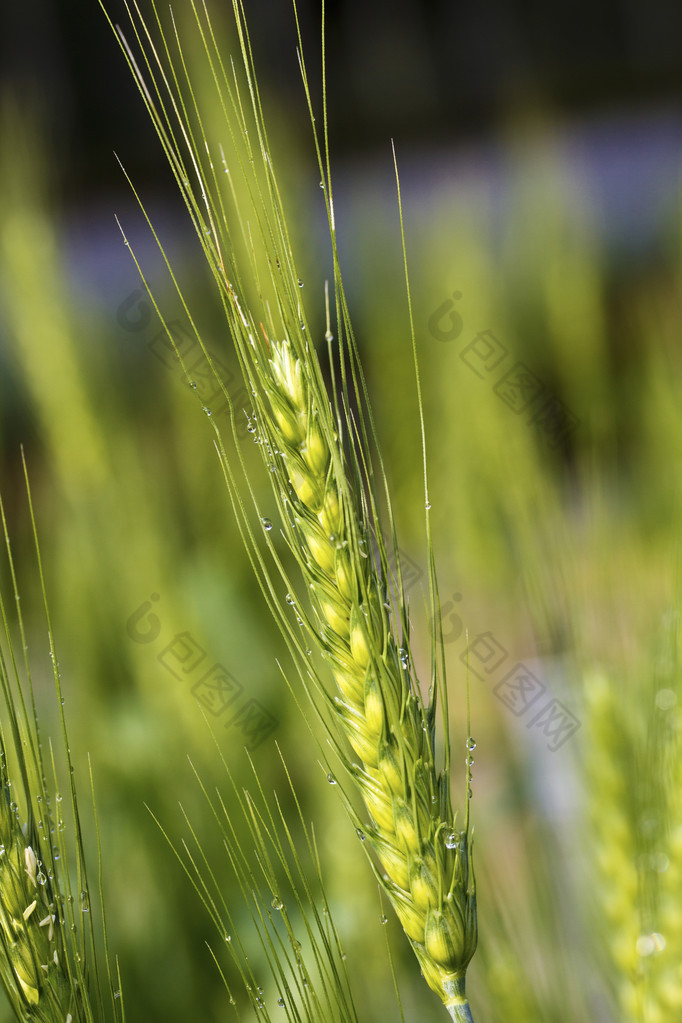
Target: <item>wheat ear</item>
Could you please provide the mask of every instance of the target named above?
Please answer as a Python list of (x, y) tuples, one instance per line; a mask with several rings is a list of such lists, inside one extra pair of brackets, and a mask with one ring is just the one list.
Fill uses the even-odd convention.
[[(379, 559), (369, 550), (378, 517), (372, 476), (369, 411), (363, 412), (364, 385), (348, 315), (337, 256), (329, 168), (325, 168), (316, 137), (332, 241), (339, 341), (334, 362), (342, 377), (343, 412), (330, 401), (317, 357), (312, 349), (284, 213), (268, 147), (250, 42), (240, 0), (232, 1), (250, 107), (247, 115), (234, 75), (226, 72), (205, 5), (191, 4), (231, 138), (237, 185), (221, 143), (218, 153), (229, 178), (225, 186), (196, 105), (201, 146), (187, 115), (185, 92), (197, 104), (176, 26), (172, 26), (182, 87), (153, 0), (151, 6), (162, 44), (157, 48), (135, 2), (130, 14), (151, 83), (148, 87), (129, 46), (119, 34), (120, 42), (192, 215), (204, 253), (214, 273), (255, 414), (248, 428), (261, 443), (288, 544), (300, 565), (312, 609), (311, 629), (331, 667), (339, 691), (331, 697), (287, 620), (277, 588), (249, 523), (243, 486), (255, 498), (241, 454), (228, 454), (216, 418), (212, 418), (233, 506), (254, 567), (273, 612), (316, 691), (311, 694), (317, 707), (328, 700), (335, 715), (328, 736), (337, 745), (343, 733), (362, 763), (348, 765), (374, 823), (362, 830), (383, 865), (377, 872), (413, 946), (426, 979), (459, 1023), (473, 1020), (465, 992), (465, 972), (477, 944), (476, 904), (468, 819), (457, 833), (449, 796), (449, 755), (441, 773), (434, 764), (436, 693), (442, 670), (433, 666), (433, 699), (425, 706), (410, 662), (408, 640), (398, 643), (389, 612), (394, 605), (404, 638), (410, 633), (398, 562), (394, 587), (390, 587), (386, 550), (379, 537)], [(289, 603), (295, 603), (302, 623), (307, 600), (297, 600), (290, 585)], [(241, 231), (245, 254), (243, 266), (231, 232)], [(301, 71), (309, 104), (310, 96), (299, 35)], [(288, 578), (273, 544), (269, 544), (279, 571)], [(198, 387), (178, 352), (190, 386)], [(222, 387), (234, 417), (240, 413)], [(222, 189), (230, 192), (229, 218)], [(234, 475), (238, 458), (245, 480)], [(189, 179), (196, 180), (201, 199), (196, 197)], [(221, 378), (205, 348), (210, 368)], [(267, 536), (273, 524), (263, 517)]]
[(21, 1019), (47, 1023), (70, 1022), (75, 1011), (73, 987), (69, 977), (60, 926), (57, 922), (57, 910), (50, 882), (35, 852), (40, 848), (37, 838), (30, 833), (28, 825), (20, 822), (18, 810), (10, 798), (10, 784), (5, 765), (5, 752), (0, 753), (0, 784), (2, 788), (0, 799), (0, 938), (4, 955), (0, 959), (0, 971), (3, 975), (2, 982), (14, 1005), (20, 1004), (23, 1008)]
[(384, 573), (368, 550), (369, 536), (357, 525), (366, 519), (366, 511), (348, 487), (328, 401), (318, 400), (318, 367), (295, 355), (289, 342), (273, 343), (269, 379), (265, 384), (270, 406), (271, 434), (265, 445), (280, 452), (286, 477), (297, 498), (282, 509), (290, 541), (298, 546), (299, 559), (312, 604), (314, 624), (338, 688), (334, 703), (337, 719), (361, 763), (350, 767), (374, 823), (366, 831), (385, 871), (384, 886), (419, 959), (426, 981), (440, 996), (455, 1020), (472, 1020), (464, 989), (465, 972), (477, 944), (475, 885), (470, 856), (468, 829), (455, 832), (446, 778), (437, 772), (433, 748), (433, 711), (424, 709), (407, 650), (399, 647), (391, 627), (389, 593)]

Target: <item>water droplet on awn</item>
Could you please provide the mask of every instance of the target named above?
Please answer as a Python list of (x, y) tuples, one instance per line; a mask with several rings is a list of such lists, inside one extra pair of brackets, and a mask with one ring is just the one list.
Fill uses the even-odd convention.
[(272, 528), (272, 523), (270, 519), (264, 517), (261, 521), (263, 526), (266, 531), (270, 531)]

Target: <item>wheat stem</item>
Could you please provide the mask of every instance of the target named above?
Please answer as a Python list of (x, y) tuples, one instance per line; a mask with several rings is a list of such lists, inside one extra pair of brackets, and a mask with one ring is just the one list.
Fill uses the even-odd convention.
[(460, 1003), (452, 1003), (446, 1006), (453, 1020), (457, 1023), (474, 1023), (468, 999)]

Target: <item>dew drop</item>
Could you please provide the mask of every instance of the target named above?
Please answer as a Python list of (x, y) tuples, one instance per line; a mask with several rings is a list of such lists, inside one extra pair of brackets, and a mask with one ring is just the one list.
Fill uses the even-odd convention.
[(403, 668), (407, 669), (409, 664), (409, 656), (407, 650), (400, 648), (399, 652), (401, 664)]
[(272, 528), (272, 524), (271, 520), (265, 517), (261, 519), (264, 529), (269, 532)]
[(287, 603), (291, 606), (295, 605), (295, 600), (291, 593), (287, 593), (286, 598), (285, 598)]
[(273, 909), (280, 911), (283, 909), (283, 902), (277, 897), (273, 897), (271, 904)]
[(330, 771), (327, 775), (327, 780), (330, 785), (335, 785), (338, 783), (337, 782), (334, 776)]
[(447, 834), (445, 840), (445, 844), (448, 849), (460, 849), (464, 847), (465, 840), (466, 836), (464, 831), (453, 830)]
[(659, 873), (664, 873), (667, 869), (669, 865), (669, 858), (663, 853), (652, 853), (650, 860), (650, 865), (652, 870)]
[(658, 691), (655, 698), (656, 707), (665, 711), (670, 710), (677, 704), (677, 696), (673, 689), (663, 689)]
[(114, 999), (119, 999), (121, 996), (121, 990), (117, 989), (113, 994)]
[(430, 510), (431, 508), (431, 502), (429, 501), (428, 500), (425, 504), (425, 508), (426, 510)]
[(654, 933), (642, 935), (636, 940), (636, 952), (641, 957), (646, 957), (654, 955), (655, 953), (663, 951), (666, 945), (666, 940), (662, 934), (655, 932)]
[(302, 288), (304, 285), (304, 283), (301, 278), (298, 278), (298, 281), (297, 281), (299, 288)]
[(385, 926), (388, 922), (388, 917), (384, 915), (383, 914), (380, 918), (380, 923)]
[(477, 744), (473, 737), (469, 736), (466, 741), (466, 746), (467, 750), (472, 751), (476, 748)]
[(280, 997), (277, 1000), (277, 1002), (278, 1006), (283, 1007), (285, 1006), (284, 998)]
[(473, 757), (469, 754), (465, 759), (465, 765), (469, 767), (473, 766), (475, 762)]
[(359, 837), (361, 841), (365, 841), (366, 837), (364, 833), (361, 829), (357, 828), (356, 829), (356, 833), (358, 837)]

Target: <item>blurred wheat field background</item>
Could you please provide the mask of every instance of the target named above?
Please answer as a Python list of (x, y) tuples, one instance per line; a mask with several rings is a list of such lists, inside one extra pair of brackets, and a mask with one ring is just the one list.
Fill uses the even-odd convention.
[[(429, 450), (431, 512), (453, 715), (453, 786), (463, 796), (468, 674), (475, 750), (472, 785), (481, 934), (468, 985), (475, 1017), (490, 1023), (682, 1020), (682, 776), (679, 539), (682, 467), (682, 284), (679, 115), (666, 112), (571, 122), (538, 103), (521, 105), (485, 140), (398, 154)], [(187, 810), (246, 942), (251, 924), (193, 768), (210, 789), (226, 781), (197, 702), (202, 704), (238, 786), (252, 784), (247, 745), (266, 793), (276, 789), (295, 826), (295, 808), (274, 743), (281, 747), (306, 819), (314, 822), (327, 898), (341, 936), (361, 1021), (399, 1017), (385, 946), (389, 938), (406, 1019), (437, 1020), (444, 1011), (425, 989), (396, 921), (387, 919), (357, 837), (321, 767), (312, 738), (281, 677), (287, 651), (266, 609), (241, 544), (206, 419), (198, 410), (112, 216), (118, 214), (181, 350), (192, 355), (190, 326), (133, 200), (97, 191), (76, 202), (51, 164), (49, 130), (33, 104), (9, 90), (4, 95), (0, 138), (0, 490), (6, 503), (33, 655), (47, 660), (21, 467), (22, 444), (31, 477), (76, 768), (87, 786), (87, 753), (92, 759), (102, 836), (110, 941), (120, 958), (128, 1020), (225, 1019), (232, 1011), (207, 941), (229, 977), (231, 964), (148, 808), (176, 841), (188, 833), (178, 804)], [(428, 662), (427, 570), (419, 426), (390, 146), (380, 138), (376, 152), (333, 161), (340, 254), (393, 498), (414, 626), (413, 657)], [(324, 344), (324, 281), (331, 275), (322, 201), (301, 109), (289, 107), (261, 73), (315, 340)], [(242, 400), (239, 368), (179, 201), (154, 163), (142, 167), (140, 188), (236, 405)], [(58, 727), (49, 696), (49, 661), (39, 695), (45, 732)], [(234, 701), (225, 709), (204, 680), (226, 671)], [(126, 166), (136, 163), (120, 123), (110, 141)], [(270, 999), (263, 952), (255, 939), (247, 951)], [(207, 111), (215, 107), (205, 69), (194, 53)], [(256, 451), (245, 428), (241, 446), (256, 474)], [(250, 1007), (235, 982), (236, 1007), (249, 1020)], [(114, 46), (103, 26), (97, 46)]]

